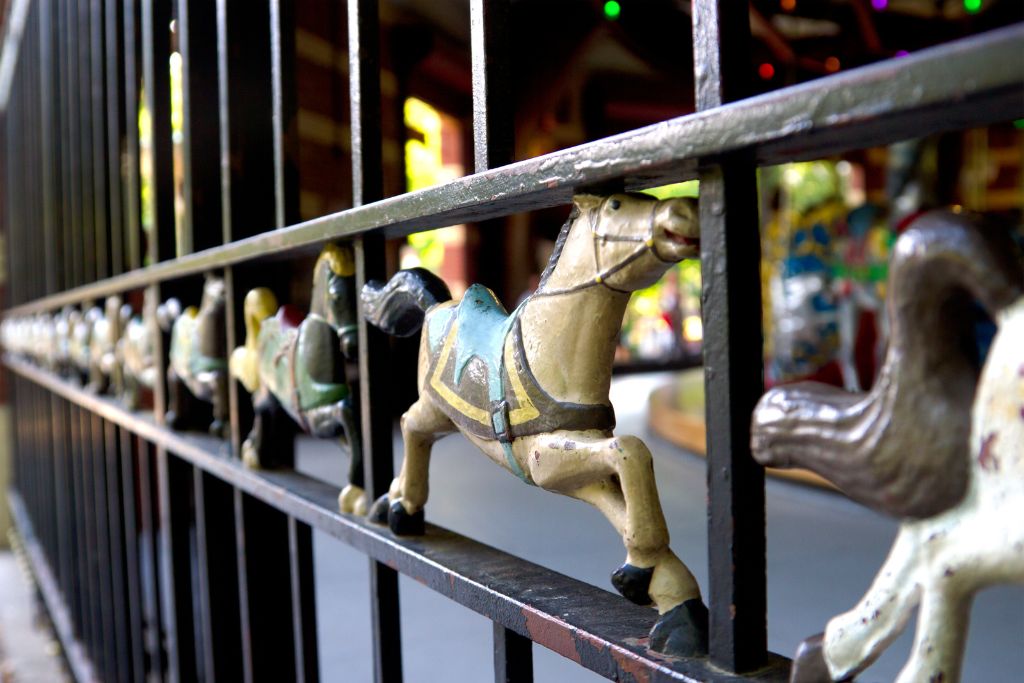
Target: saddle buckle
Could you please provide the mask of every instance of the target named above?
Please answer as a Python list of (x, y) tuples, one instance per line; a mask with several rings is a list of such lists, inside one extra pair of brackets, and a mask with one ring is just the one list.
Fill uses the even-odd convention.
[(491, 403), (491, 419), (496, 439), (503, 444), (507, 444), (511, 443), (511, 429), (509, 413), (509, 405), (507, 400), (501, 399)]

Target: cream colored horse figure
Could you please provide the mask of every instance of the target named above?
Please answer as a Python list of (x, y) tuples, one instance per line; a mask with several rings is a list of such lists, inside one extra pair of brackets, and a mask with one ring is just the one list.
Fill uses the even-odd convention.
[(428, 463), (432, 444), (443, 435), (460, 431), (491, 459), (527, 483), (588, 502), (600, 510), (621, 535), (627, 551), (626, 563), (612, 575), (613, 584), (626, 598), (641, 604), (654, 604), (662, 615), (652, 634), (651, 648), (688, 657), (706, 651), (706, 611), (694, 576), (669, 548), (669, 536), (657, 492), (650, 451), (637, 436), (613, 436), (614, 414), (609, 399), (612, 362), (626, 305), (632, 292), (655, 283), (675, 262), (698, 255), (699, 228), (695, 201), (688, 199), (657, 200), (643, 195), (619, 194), (608, 197), (579, 195), (536, 291), (509, 316), (486, 287), (472, 285), (460, 302), (451, 301), (445, 284), (424, 269), (401, 271), (385, 285), (369, 282), (361, 294), (367, 320), (394, 335), (409, 336), (422, 329), (418, 370), (419, 399), (401, 418), (405, 460), (387, 495), (375, 502), (370, 519), (389, 523), (394, 533), (421, 533), (428, 490)]
[[(985, 230), (963, 215), (932, 213), (917, 220), (897, 241), (890, 266), (888, 308), (892, 334), (886, 359), (872, 391), (856, 395), (823, 385), (804, 383), (775, 388), (760, 400), (753, 417), (754, 456), (765, 465), (806, 467), (824, 475), (857, 501), (903, 519), (888, 558), (858, 606), (828, 621), (824, 634), (806, 639), (795, 656), (791, 682), (847, 681), (873, 662), (903, 630), (915, 608), (920, 605), (915, 642), (898, 682), (959, 681), (971, 601), (977, 591), (998, 583), (1024, 583), (1024, 276), (1006, 232)], [(998, 323), (998, 331), (979, 376), (977, 348), (973, 342), (972, 297)]]

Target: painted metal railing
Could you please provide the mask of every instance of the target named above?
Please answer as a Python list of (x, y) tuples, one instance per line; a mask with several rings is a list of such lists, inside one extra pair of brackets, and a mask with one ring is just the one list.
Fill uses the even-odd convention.
[[(751, 39), (747, 16), (722, 0), (693, 0), (694, 53), (697, 113), (541, 157), (512, 163), (507, 0), (470, 0), (476, 173), (434, 188), (385, 198), (383, 188), (378, 0), (348, 0), (353, 208), (298, 224), (284, 122), (295, 100), (287, 80), (292, 4), (273, 0), (263, 5), (235, 0), (15, 0), (0, 65), (4, 225), (9, 247), (8, 317), (47, 312), (145, 288), (159, 301), (192, 276), (222, 271), (227, 287), (228, 349), (239, 335), (243, 269), (310, 253), (332, 239), (354, 239), (359, 282), (385, 276), (384, 240), (421, 230), (565, 204), (579, 189), (639, 189), (700, 177), (708, 444), (710, 657), (684, 661), (652, 654), (641, 644), (656, 616), (648, 609), (435, 526), (413, 542), (337, 510), (337, 488), (293, 471), (249, 471), (238, 460), (244, 409), (232, 381), (230, 442), (173, 431), (164, 425), (164, 379), (158, 372), (153, 412), (133, 412), (35, 365), (8, 355), (15, 423), (14, 515), (42, 596), (78, 680), (317, 680), (311, 532), (317, 528), (369, 557), (375, 677), (386, 682), (402, 679), (398, 575), (405, 574), (494, 621), (496, 680), (532, 680), (532, 641), (615, 680), (783, 680), (789, 661), (766, 651), (764, 479), (749, 453), (749, 415), (763, 388), (755, 168), (1024, 116), (1024, 26), (1018, 25), (746, 100)], [(373, 498), (385, 493), (393, 475), (388, 346), (381, 333), (359, 322), (366, 488)], [(176, 229), (167, 59), (173, 17), (183, 68), (183, 228)], [(151, 121), (148, 196), (140, 197), (139, 102)], [(157, 346), (157, 367), (166, 367), (165, 350)]]

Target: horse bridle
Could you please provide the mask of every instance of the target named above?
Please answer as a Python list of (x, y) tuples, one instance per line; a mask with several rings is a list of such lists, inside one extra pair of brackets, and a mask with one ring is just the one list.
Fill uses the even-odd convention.
[[(533, 293), (533, 297), (562, 295), (582, 290), (599, 284), (614, 292), (629, 294), (630, 290), (622, 290), (608, 283), (608, 279), (648, 253), (660, 261), (670, 264), (675, 262), (662, 258), (655, 248), (654, 234), (655, 230), (655, 218), (659, 202), (652, 202), (646, 236), (632, 236), (605, 234), (598, 231), (597, 219), (605, 203), (610, 202), (618, 203), (620, 200), (608, 197), (600, 205), (590, 212), (589, 221), (594, 254), (594, 261), (597, 272), (591, 279), (570, 287), (554, 289), (539, 289)], [(602, 270), (601, 265), (601, 246), (608, 242), (636, 243), (642, 245), (617, 263)]]

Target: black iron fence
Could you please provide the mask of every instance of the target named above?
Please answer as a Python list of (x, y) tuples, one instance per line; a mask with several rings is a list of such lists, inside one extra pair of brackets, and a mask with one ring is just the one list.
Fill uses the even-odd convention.
[[(439, 527), (412, 541), (337, 510), (337, 488), (293, 471), (252, 471), (237, 459), (244, 415), (232, 386), (230, 441), (177, 432), (164, 425), (165, 381), (159, 372), (152, 412), (134, 412), (40, 367), (6, 355), (15, 425), (15, 475), (10, 504), (36, 579), (74, 675), (78, 680), (317, 680), (311, 532), (317, 528), (369, 557), (374, 667), (377, 680), (401, 680), (398, 574), (405, 574), (494, 621), (495, 680), (531, 680), (531, 640), (615, 680), (782, 680), (789, 662), (766, 650), (764, 481), (748, 450), (750, 412), (761, 392), (762, 362), (756, 167), (1024, 116), (1024, 26), (1019, 25), (745, 100), (751, 37), (747, 14), (724, 1), (693, 0), (693, 34), (697, 113), (527, 161), (512, 162), (508, 37), (502, 31), (509, 0), (470, 0), (476, 173), (431, 189), (383, 197), (378, 0), (347, 0), (353, 208), (296, 225), (288, 144), (283, 124), (295, 102), (285, 78), (292, 5), (271, 0), (258, 11), (242, 0), (14, 0), (0, 67), (4, 225), (8, 248), (7, 317), (46, 312), (145, 289), (158, 300), (191, 276), (222, 271), (226, 282), (228, 349), (241, 333), (239, 268), (308, 254), (332, 239), (354, 240), (359, 282), (385, 275), (384, 240), (422, 230), (565, 204), (580, 189), (638, 189), (700, 177), (708, 444), (710, 657), (685, 661), (649, 653), (642, 643), (655, 617), (650, 610)], [(388, 344), (362, 321), (359, 326), (366, 486), (372, 498), (386, 492), (393, 475)], [(182, 207), (176, 217), (168, 57), (174, 19), (183, 77)], [(140, 158), (139, 107), (149, 118), (150, 141)], [(164, 348), (157, 347), (157, 367), (166, 367)], [(149, 174), (141, 194), (140, 161)]]

